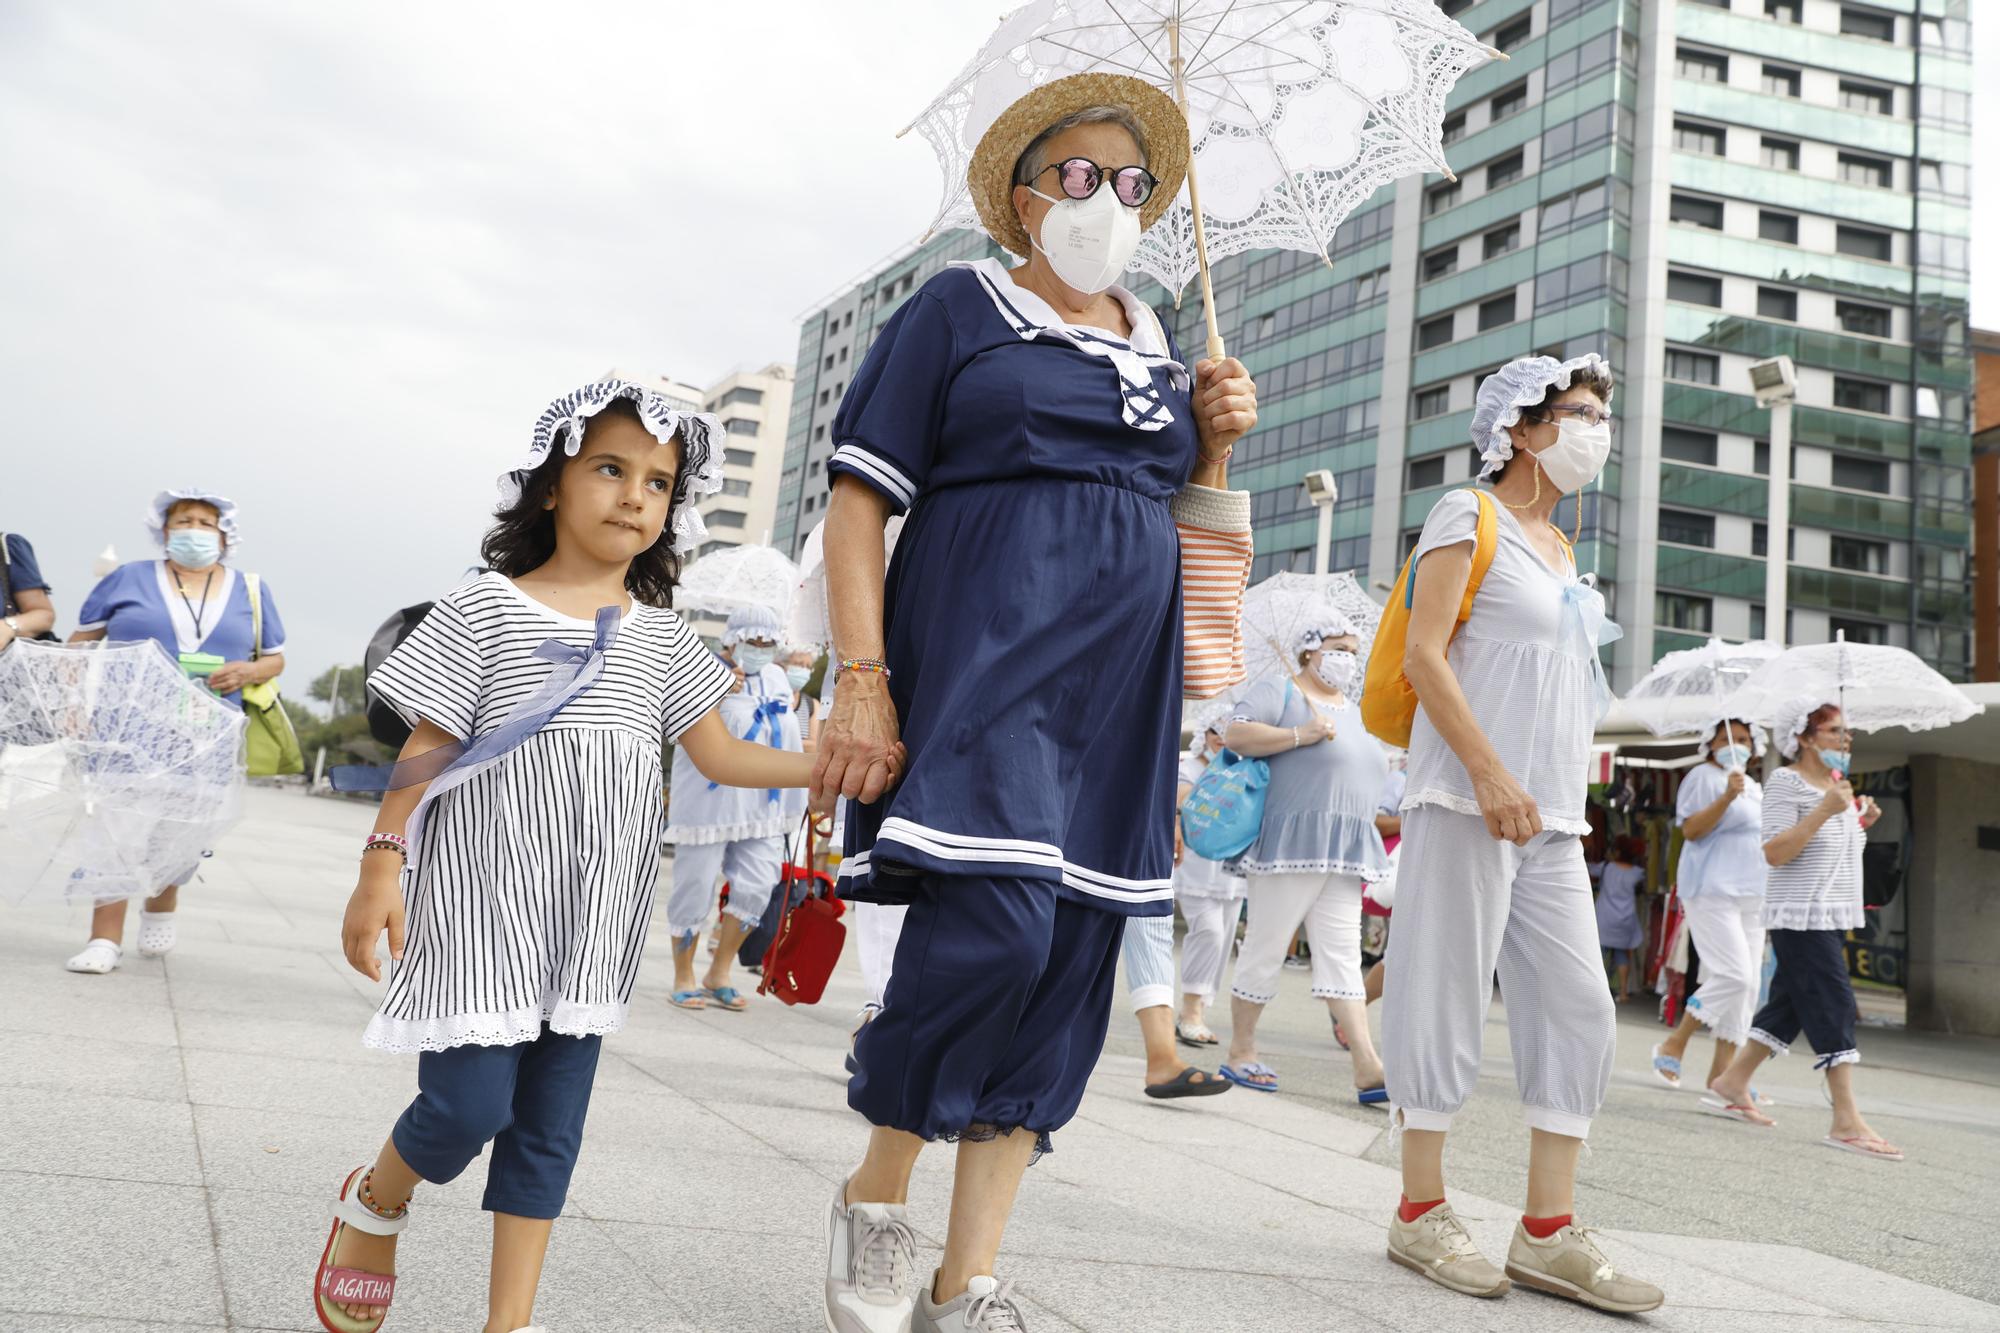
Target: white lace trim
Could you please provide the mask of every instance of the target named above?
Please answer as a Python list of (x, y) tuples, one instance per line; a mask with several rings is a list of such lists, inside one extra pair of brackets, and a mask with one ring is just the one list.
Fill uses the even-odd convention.
[(763, 819), (733, 824), (685, 827), (670, 826), (663, 836), (663, 841), (674, 844), (701, 845), (756, 839), (786, 834), (797, 820), (796, 816), (781, 813)]
[[(1462, 814), (1483, 818), (1483, 813), (1475, 800), (1433, 788), (1427, 788), (1405, 797), (1400, 809), (1407, 811), (1423, 805), (1433, 805)], [(1586, 837), (1590, 831), (1588, 821), (1583, 819), (1572, 820), (1542, 814), (1543, 830)]]
[(1865, 908), (1858, 902), (1827, 903), (1819, 902), (1801, 904), (1773, 903), (1767, 897), (1764, 915), (1765, 929), (1804, 930), (1835, 930), (1844, 931), (1859, 928), (1866, 924)]
[(1372, 867), (1344, 860), (1322, 859), (1259, 861), (1245, 859), (1226, 863), (1235, 872), (1244, 875), (1315, 874), (1319, 873), (1353, 875), (1371, 883), (1390, 877), (1391, 869), (1386, 864)]
[(540, 1004), (497, 1013), (460, 1013), (417, 1019), (398, 1018), (378, 1012), (369, 1023), (363, 1038), (364, 1046), (394, 1053), (436, 1052), (464, 1045), (500, 1046), (520, 1044), (538, 1039), (544, 1022), (554, 1032), (568, 1036), (604, 1035), (620, 1030), (629, 1007), (628, 1003), (582, 1004), (551, 995)]

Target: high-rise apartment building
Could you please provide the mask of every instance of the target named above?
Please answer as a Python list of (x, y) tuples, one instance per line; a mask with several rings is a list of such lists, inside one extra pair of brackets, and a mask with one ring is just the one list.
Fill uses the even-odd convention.
[[(1520, 353), (1605, 354), (1620, 376), (1613, 462), (1581, 502), (1579, 563), (1597, 572), (1627, 637), (1611, 648), (1615, 684), (1626, 686), (1661, 654), (1706, 638), (1761, 636), (1769, 419), (1750, 394), (1749, 365), (1783, 353), (1799, 366), (1791, 461), (1790, 640), (1850, 639), (1906, 645), (1957, 679), (1969, 670), (1971, 359), (1967, 338), (1971, 71), (1968, 0), (1446, 0), (1442, 8), (1511, 58), (1472, 71), (1455, 88), (1443, 134), (1456, 179), (1410, 177), (1380, 191), (1340, 226), (1329, 257), (1266, 251), (1219, 262), (1213, 280), (1221, 333), (1260, 382), (1260, 427), (1238, 447), (1231, 481), (1256, 493), (1257, 576), (1312, 567), (1318, 517), (1299, 484), (1309, 470), (1330, 469), (1338, 480), (1330, 563), (1386, 585), (1436, 499), (1477, 474), (1469, 427), (1474, 390), (1483, 374)], [(909, 291), (949, 260), (998, 252), (982, 236), (959, 231), (903, 253), (806, 319), (778, 519), (779, 545), (802, 538), (824, 506), (832, 414), (872, 333)], [(1178, 308), (1158, 287), (1143, 286), (1191, 358), (1205, 340), (1197, 285)], [(1566, 501), (1557, 517), (1570, 530), (1578, 506)]]

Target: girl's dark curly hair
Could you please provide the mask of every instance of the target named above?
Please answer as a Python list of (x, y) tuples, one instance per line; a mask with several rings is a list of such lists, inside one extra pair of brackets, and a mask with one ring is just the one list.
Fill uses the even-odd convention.
[[(482, 540), (481, 553), (486, 566), (511, 578), (519, 578), (546, 563), (555, 551), (556, 537), (553, 513), (543, 507), (572, 455), (559, 445), (525, 479), (518, 500), (495, 511), (495, 523)], [(699, 456), (691, 467), (685, 434), (675, 434), (677, 465), (668, 512), (661, 538), (631, 561), (624, 584), (637, 603), (669, 608), (682, 564), (681, 556), (674, 551), (673, 518), (688, 501), (688, 478), (699, 470)], [(633, 402), (621, 398), (610, 403), (592, 417), (584, 438), (597, 422), (614, 415), (644, 425)]]

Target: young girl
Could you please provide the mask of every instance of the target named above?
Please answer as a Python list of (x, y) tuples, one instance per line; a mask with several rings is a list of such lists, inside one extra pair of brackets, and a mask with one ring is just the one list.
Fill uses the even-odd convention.
[(1608, 976), (1619, 1002), (1630, 1001), (1638, 969), (1639, 952), (1644, 946), (1644, 927), (1638, 908), (1638, 894), (1644, 889), (1645, 871), (1639, 863), (1644, 857), (1643, 847), (1636, 838), (1620, 837), (1616, 842), (1611, 861), (1603, 867), (1595, 910), (1600, 943)]
[(484, 1207), (495, 1214), (487, 1331), (508, 1333), (528, 1327), (553, 1218), (561, 1211), (577, 1154), (602, 1036), (622, 1026), (655, 894), (663, 816), (660, 740), (674, 739), (710, 780), (754, 788), (807, 786), (809, 758), (735, 740), (715, 712), (733, 677), (667, 605), (683, 555), (706, 535), (692, 501), (720, 489), (723, 432), (712, 415), (677, 411), (651, 381), (615, 372), (553, 403), (537, 424), (528, 458), (501, 476), (501, 505), (482, 549), (490, 571), (445, 596), (371, 678), (370, 687), (415, 726), (363, 855), (342, 931), (347, 960), (372, 980), (380, 978), (375, 942), (386, 927), (392, 963), (387, 993), (363, 1040), (372, 1047), (419, 1054), (417, 1094), (370, 1165), (343, 1181), (315, 1281), (315, 1308), (331, 1333), (373, 1333), (391, 1305), (395, 1246), (418, 1181), (450, 1182), (492, 1142)]

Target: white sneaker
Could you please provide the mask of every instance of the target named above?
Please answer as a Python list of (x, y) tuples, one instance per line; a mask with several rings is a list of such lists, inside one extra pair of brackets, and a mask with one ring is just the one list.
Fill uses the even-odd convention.
[(915, 1257), (914, 1235), (908, 1224), (905, 1204), (845, 1203), (846, 1181), (840, 1183), (828, 1209), (826, 1235), (827, 1265), (824, 1294), (826, 1325), (830, 1333), (910, 1333), (914, 1300), (909, 1293)]
[(1463, 1223), (1456, 1217), (1448, 1203), (1441, 1202), (1411, 1222), (1404, 1222), (1399, 1211), (1392, 1213), (1388, 1237), (1388, 1255), (1391, 1260), (1459, 1293), (1483, 1298), (1498, 1297), (1509, 1291), (1511, 1280), (1480, 1253)]
[(110, 940), (101, 938), (92, 938), (81, 951), (67, 960), (65, 964), (66, 970), (75, 973), (99, 975), (108, 974), (118, 966), (122, 958), (122, 946)]
[(910, 1333), (1026, 1333), (1026, 1325), (1020, 1309), (1011, 1299), (1012, 1281), (1000, 1282), (989, 1276), (976, 1276), (970, 1279), (967, 1291), (941, 1306), (930, 1301), (931, 1283), (918, 1296)]
[(155, 913), (142, 910), (140, 914), (137, 947), (141, 956), (150, 958), (163, 956), (172, 950), (177, 942), (176, 916), (172, 913)]

